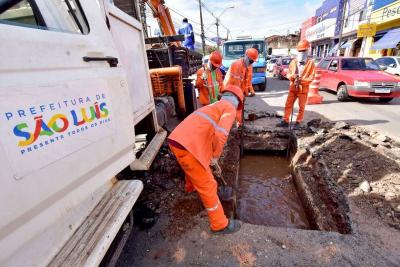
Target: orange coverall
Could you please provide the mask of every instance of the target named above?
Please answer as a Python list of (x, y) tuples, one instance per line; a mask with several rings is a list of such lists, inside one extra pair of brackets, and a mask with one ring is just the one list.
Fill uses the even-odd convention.
[(305, 107), (307, 100), (309, 88), (310, 83), (313, 81), (315, 73), (315, 65), (313, 60), (308, 59), (305, 65), (302, 73), (300, 76), (301, 82), (298, 90), (296, 90), (295, 83), (296, 72), (297, 66), (297, 59), (293, 59), (289, 65), (287, 77), (290, 82), (289, 89), (289, 93), (286, 102), (285, 106), (284, 119), (288, 124), (289, 122), (291, 113), (295, 102), (298, 97), (299, 110), (298, 115), (296, 120), (299, 124), (303, 120), (304, 116)]
[[(215, 69), (216, 77), (216, 81), (213, 82), (211, 70), (210, 70), (206, 67), (201, 67), (197, 72), (196, 87), (198, 88), (199, 92), (199, 100), (200, 104), (204, 106), (210, 104), (210, 99), (214, 99), (212, 100), (218, 99), (218, 93), (223, 91), (223, 76), (219, 68)], [(217, 93), (216, 86), (217, 84), (218, 86), (218, 91)]]
[(244, 62), (244, 58), (241, 58), (232, 63), (226, 75), (224, 82), (224, 86), (227, 86), (229, 84), (237, 86), (242, 89), (243, 92), (245, 96), (248, 96), (249, 92), (251, 93), (255, 93), (252, 84), (252, 79), (253, 69), (251, 64), (247, 69)]
[[(242, 89), (244, 96), (247, 97), (249, 92), (254, 94), (255, 92), (252, 85), (252, 81), (253, 69), (251, 64), (247, 69), (244, 62), (244, 58), (241, 58), (232, 63), (225, 77), (224, 82), (225, 87), (230, 84), (237, 86)], [(242, 122), (242, 111), (237, 111), (237, 122), (241, 124)]]
[(221, 100), (213, 104), (205, 106), (195, 111), (180, 124), (175, 129), (170, 135), (168, 139), (170, 147), (176, 158), (186, 175), (186, 191), (193, 191), (193, 187), (199, 193), (201, 200), (207, 211), (210, 223), (210, 227), (214, 232), (225, 228), (228, 224), (228, 220), (224, 213), (224, 211), (217, 194), (217, 183), (211, 171), (210, 165), (212, 158), (219, 158), (222, 153), (224, 145), (227, 140), (229, 132), (235, 119), (236, 110), (232, 104), (225, 100)]

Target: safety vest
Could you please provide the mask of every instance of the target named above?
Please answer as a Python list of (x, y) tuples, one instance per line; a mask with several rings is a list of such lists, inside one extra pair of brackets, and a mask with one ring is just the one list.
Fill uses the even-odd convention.
[(241, 58), (232, 63), (226, 75), (224, 82), (224, 86), (227, 86), (229, 84), (237, 86), (241, 88), (245, 96), (247, 96), (250, 92), (254, 93), (254, 90), (252, 84), (253, 69), (251, 65), (250, 66), (246, 68), (243, 57)]
[[(301, 82), (300, 93), (308, 93), (309, 86), (312, 81), (313, 81), (315, 74), (315, 64), (313, 60), (309, 59), (308, 59), (300, 76)], [(293, 59), (290, 63), (288, 69), (287, 77), (290, 81), (290, 90), (295, 90), (295, 81), (294, 77), (298, 71), (298, 66), (297, 59)]]
[(202, 105), (206, 105), (214, 103), (218, 101), (218, 96), (219, 92), (223, 90), (223, 82), (221, 70), (217, 69), (212, 71), (207, 68), (203, 67), (198, 70), (197, 74), (196, 85), (199, 91), (199, 100)]

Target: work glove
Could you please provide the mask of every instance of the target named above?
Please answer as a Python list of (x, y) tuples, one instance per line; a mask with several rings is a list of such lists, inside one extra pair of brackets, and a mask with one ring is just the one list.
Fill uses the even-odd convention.
[(254, 92), (250, 92), (250, 97), (254, 97), (255, 95), (255, 93)]
[(218, 165), (218, 158), (213, 158), (211, 161), (210, 165), (213, 167)]

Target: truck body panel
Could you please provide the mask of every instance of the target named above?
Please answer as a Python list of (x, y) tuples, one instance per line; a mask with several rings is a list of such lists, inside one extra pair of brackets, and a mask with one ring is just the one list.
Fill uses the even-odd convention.
[[(44, 1), (36, 1), (41, 14), (47, 26), (32, 27), (16, 23), (0, 23), (1, 56), (0, 72), (0, 174), (2, 184), (0, 191), (0, 266), (42, 266), (48, 264), (113, 185), (112, 178), (135, 160), (135, 125), (155, 110), (149, 78), (144, 42), (139, 22), (118, 10), (107, 1), (82, 1), (74, 7), (77, 15), (80, 7), (84, 16), (79, 19), (82, 24), (87, 20), (87, 25), (81, 25), (82, 33), (74, 27), (64, 1)], [(119, 59), (120, 64), (114, 67), (104, 60), (85, 62), (83, 56), (96, 59), (110, 57)], [(109, 18), (111, 33), (107, 26), (105, 13)]]

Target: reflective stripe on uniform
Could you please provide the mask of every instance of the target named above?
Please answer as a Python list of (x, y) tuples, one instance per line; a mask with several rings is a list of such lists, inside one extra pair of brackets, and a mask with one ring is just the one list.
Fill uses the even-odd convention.
[(198, 111), (195, 111), (194, 113), (202, 117), (211, 123), (215, 129), (215, 130), (219, 131), (223, 133), (227, 136), (229, 135), (229, 132), (225, 129), (217, 125), (217, 123), (210, 117), (206, 114), (202, 112)]
[(228, 74), (234, 78), (234, 79), (243, 80), (243, 77), (240, 75), (236, 75), (232, 73)]
[(210, 208), (206, 208), (206, 210), (210, 212), (214, 211), (218, 209), (218, 204), (219, 206), (218, 202), (214, 207)]

